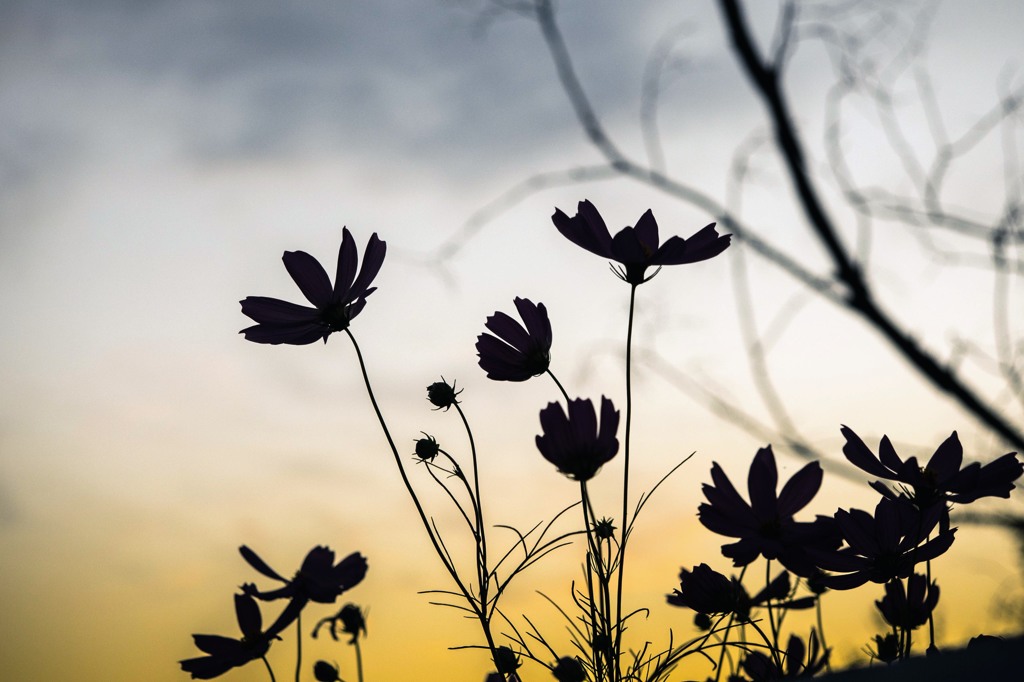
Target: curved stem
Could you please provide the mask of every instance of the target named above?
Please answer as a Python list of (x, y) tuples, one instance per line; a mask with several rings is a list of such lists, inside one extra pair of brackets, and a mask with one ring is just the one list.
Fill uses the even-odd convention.
[(474, 437), (467, 418), (460, 405), (456, 402), (455, 407), (464, 425), (470, 445), (473, 470), (473, 489), (472, 502), (476, 519), (476, 527), (475, 538), (477, 546), (477, 566), (480, 595), (482, 624), (484, 623), (486, 629), (487, 615), (489, 573), (487, 565), (487, 547), (482, 508), (482, 498), (480, 492), (478, 460)]
[(276, 682), (276, 678), (272, 669), (265, 655), (260, 657), (264, 663), (270, 676), (271, 682)]
[(363, 682), (364, 678), (360, 643), (357, 636), (354, 643), (356, 653), (357, 671), (357, 676), (358, 682)]
[(497, 649), (489, 628), (489, 622), (486, 616), (486, 606), (475, 599), (458, 574), (454, 566), (447, 558), (405, 470), (395, 443), (374, 395), (360, 347), (350, 329), (346, 328), (345, 332), (351, 340), (355, 351), (369, 399), (393, 455), (401, 477), (435, 551), (447, 571), (460, 590), (467, 603), (481, 623), (488, 647), (493, 657), (497, 657)]
[(566, 401), (568, 407), (570, 399), (568, 394), (561, 383), (549, 368), (546, 372), (552, 379), (558, 388), (561, 392)]

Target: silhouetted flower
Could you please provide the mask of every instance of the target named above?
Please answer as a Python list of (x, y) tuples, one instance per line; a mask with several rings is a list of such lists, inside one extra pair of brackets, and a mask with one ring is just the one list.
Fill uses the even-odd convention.
[(671, 605), (689, 608), (702, 615), (725, 615), (732, 614), (742, 621), (748, 620), (751, 609), (765, 604), (770, 601), (775, 602), (776, 606), (792, 609), (812, 608), (815, 601), (814, 596), (785, 601), (790, 595), (789, 572), (783, 571), (764, 588), (752, 597), (738, 580), (727, 577), (702, 563), (691, 570), (682, 569), (680, 573), (680, 587), (667, 597), (667, 602)]
[(560, 682), (586, 682), (586, 673), (581, 663), (576, 659), (572, 657), (563, 657), (558, 660), (556, 664), (552, 669), (553, 676)]
[(886, 622), (895, 627), (911, 631), (927, 622), (938, 601), (940, 592), (939, 587), (934, 581), (929, 583), (925, 575), (914, 573), (907, 580), (906, 589), (901, 580), (892, 580), (885, 584), (885, 596), (875, 603)]
[(667, 602), (672, 605), (689, 608), (701, 614), (712, 615), (730, 614), (742, 610), (749, 613), (749, 609), (745, 603), (750, 600), (741, 584), (712, 569), (707, 564), (703, 563), (690, 570), (682, 569), (679, 576), (681, 586), (667, 597)]
[(417, 440), (415, 448), (415, 455), (422, 460), (432, 460), (439, 453), (439, 447), (437, 441), (431, 436), (424, 433), (425, 437)]
[(285, 252), (283, 258), (287, 270), (313, 308), (267, 297), (251, 296), (241, 300), (242, 312), (258, 323), (241, 331), (246, 339), (258, 343), (304, 345), (322, 338), (325, 342), (331, 333), (345, 330), (364, 307), (367, 298), (376, 288), (369, 286), (379, 271), (386, 253), (386, 244), (373, 233), (364, 251), (362, 267), (357, 274), (358, 250), (348, 229), (344, 227), (338, 262), (335, 282), (332, 288), (328, 274), (315, 258), (303, 251)]
[[(1008, 498), (1014, 486), (1014, 481), (1024, 473), (1024, 467), (1014, 453), (1008, 453), (985, 465), (975, 462), (961, 469), (963, 458), (963, 449), (955, 430), (935, 451), (926, 466), (920, 467), (915, 456), (903, 461), (897, 454), (887, 436), (882, 437), (879, 447), (879, 456), (875, 456), (855, 432), (843, 425), (841, 431), (847, 441), (842, 450), (849, 461), (867, 473), (903, 484), (906, 495), (919, 508), (923, 509), (933, 504), (970, 503), (982, 497), (997, 497)], [(880, 481), (871, 486), (887, 497), (896, 497), (898, 493)]]
[(457, 397), (462, 391), (455, 391), (455, 382), (449, 385), (442, 376), (441, 381), (433, 383), (427, 387), (427, 399), (438, 409), (445, 409), (446, 411), (451, 407), (458, 404)]
[(340, 682), (340, 676), (338, 667), (320, 659), (314, 666), (314, 678), (319, 682)]
[(513, 301), (526, 327), (507, 314), (499, 311), (487, 318), (485, 325), (493, 334), (483, 333), (477, 337), (476, 349), (479, 357), (479, 364), (490, 379), (504, 381), (525, 381), (546, 371), (550, 362), (550, 350), (552, 342), (552, 330), (544, 304), (534, 304), (531, 300), (516, 297)]
[(569, 402), (568, 415), (559, 403), (551, 403), (539, 413), (543, 434), (536, 436), (536, 445), (543, 456), (557, 467), (560, 472), (575, 480), (586, 481), (592, 478), (603, 464), (611, 460), (618, 451), (619, 445), (616, 434), (620, 416), (610, 400), (602, 396), (601, 403), (600, 430), (593, 404), (589, 399), (574, 399)]
[(349, 644), (355, 644), (361, 634), (365, 635), (367, 631), (364, 614), (358, 605), (350, 603), (344, 606), (334, 615), (321, 619), (314, 628), (311, 637), (316, 638), (321, 627), (327, 624), (331, 637), (336, 641), (340, 640), (337, 633), (339, 621), (343, 633), (351, 635)]
[(193, 638), (196, 646), (208, 655), (179, 661), (183, 671), (190, 673), (193, 679), (210, 679), (220, 676), (232, 668), (242, 666), (253, 660), (261, 658), (267, 653), (272, 638), (281, 628), (271, 634), (262, 632), (262, 617), (258, 605), (251, 595), (237, 593), (234, 598), (237, 621), (243, 637), (237, 639), (216, 635), (194, 634)]
[(886, 663), (891, 663), (900, 657), (900, 649), (899, 640), (896, 634), (892, 633), (884, 635), (875, 635), (873, 638), (874, 648), (868, 647), (865, 651), (872, 657)]
[(801, 639), (794, 635), (790, 637), (784, 659), (784, 668), (780, 669), (773, 659), (760, 652), (749, 653), (740, 665), (744, 672), (750, 677), (751, 682), (772, 682), (789, 679), (809, 678), (821, 671), (827, 664), (830, 652), (821, 648), (815, 631), (812, 630), (809, 639), (809, 647), (806, 647)]
[(761, 555), (768, 559), (777, 560), (796, 574), (804, 576), (813, 573), (814, 565), (806, 553), (809, 548), (830, 549), (840, 545), (833, 519), (819, 515), (814, 522), (796, 522), (792, 516), (808, 504), (820, 488), (823, 472), (818, 462), (809, 463), (791, 477), (776, 497), (778, 477), (775, 460), (771, 446), (759, 450), (752, 461), (748, 476), (749, 504), (742, 498), (718, 464), (713, 462), (711, 473), (713, 484), (704, 484), (702, 489), (708, 501), (698, 507), (700, 522), (711, 531), (724, 536), (739, 538), (739, 542), (723, 545), (722, 554), (733, 559), (734, 566), (745, 566)]
[(269, 578), (285, 583), (284, 587), (262, 593), (252, 584), (243, 585), (243, 591), (255, 597), (266, 601), (284, 598), (292, 599), (291, 604), (300, 607), (309, 601), (321, 603), (333, 603), (339, 595), (361, 582), (367, 571), (367, 560), (358, 552), (352, 553), (336, 564), (334, 551), (324, 546), (318, 546), (309, 551), (300, 568), (291, 580), (286, 579), (271, 568), (254, 552), (246, 546), (241, 546), (240, 552), (245, 560), (256, 570)]
[(855, 588), (869, 581), (881, 584), (897, 578), (906, 578), (911, 574), (915, 565), (935, 558), (945, 552), (953, 542), (956, 529), (942, 528), (932, 539), (927, 539), (945, 514), (945, 508), (939, 504), (920, 511), (905, 498), (892, 499), (883, 497), (876, 506), (874, 515), (858, 509), (839, 510), (833, 515), (847, 547), (829, 552), (812, 551), (819, 568), (845, 574), (828, 576), (823, 579), (828, 588), (843, 590)]
[(647, 210), (634, 226), (625, 227), (612, 237), (602, 217), (590, 201), (579, 201), (577, 214), (571, 219), (557, 207), (552, 217), (553, 222), (561, 234), (577, 245), (597, 255), (620, 263), (622, 267), (614, 270), (619, 277), (630, 284), (637, 285), (651, 278), (644, 275), (648, 267), (692, 263), (709, 259), (719, 254), (729, 246), (730, 235), (721, 236), (716, 232), (714, 223), (709, 224), (687, 239), (676, 236), (671, 237), (662, 244), (660, 240), (658, 227), (651, 210)]

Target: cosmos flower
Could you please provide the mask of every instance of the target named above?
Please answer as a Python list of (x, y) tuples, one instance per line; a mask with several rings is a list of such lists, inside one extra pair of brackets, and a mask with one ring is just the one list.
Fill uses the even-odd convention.
[(638, 285), (651, 278), (644, 276), (648, 267), (692, 263), (710, 259), (725, 250), (730, 245), (730, 235), (718, 235), (713, 222), (686, 239), (674, 235), (661, 244), (658, 227), (651, 210), (647, 210), (634, 225), (625, 227), (612, 237), (602, 217), (590, 201), (579, 201), (577, 214), (571, 218), (557, 207), (552, 217), (552, 221), (561, 234), (577, 245), (595, 254), (621, 264), (620, 268), (614, 270), (619, 277), (630, 284)]
[(386, 244), (373, 233), (364, 251), (362, 268), (357, 271), (358, 254), (354, 240), (348, 229), (344, 228), (337, 266), (335, 283), (332, 287), (328, 274), (315, 258), (303, 251), (285, 252), (283, 258), (285, 267), (308, 301), (313, 304), (312, 308), (269, 297), (251, 296), (241, 300), (242, 313), (258, 323), (241, 331), (247, 340), (259, 343), (305, 345), (322, 338), (325, 342), (331, 333), (345, 330), (364, 307), (367, 298), (376, 288), (369, 286), (381, 268), (386, 252)]
[(594, 406), (590, 399), (574, 399), (569, 402), (567, 414), (559, 403), (550, 403), (539, 413), (543, 434), (536, 436), (536, 447), (546, 459), (557, 467), (560, 472), (577, 481), (587, 481), (595, 475), (603, 464), (611, 460), (618, 451), (619, 445), (616, 434), (620, 416), (610, 400), (602, 396), (601, 406), (600, 429)]
[(517, 296), (514, 303), (526, 327), (505, 313), (499, 311), (487, 318), (485, 325), (493, 334), (483, 333), (478, 336), (476, 346), (480, 367), (485, 370), (488, 378), (500, 381), (525, 381), (546, 371), (551, 359), (552, 330), (545, 306)]
[(193, 679), (210, 679), (220, 676), (232, 668), (242, 666), (253, 660), (262, 658), (267, 652), (273, 635), (262, 632), (262, 617), (257, 603), (252, 596), (245, 594), (236, 594), (234, 598), (237, 621), (242, 634), (241, 638), (237, 639), (216, 635), (194, 634), (193, 638), (196, 646), (207, 655), (183, 660), (179, 662), (183, 671), (190, 673)]
[(809, 548), (830, 549), (837, 547), (840, 543), (833, 519), (819, 515), (814, 522), (796, 522), (793, 515), (807, 505), (819, 490), (824, 475), (818, 462), (809, 463), (791, 477), (776, 496), (778, 477), (774, 454), (769, 446), (759, 450), (751, 464), (748, 477), (749, 504), (742, 498), (718, 464), (714, 462), (711, 470), (712, 484), (703, 484), (703, 492), (708, 501), (698, 507), (700, 522), (711, 531), (724, 536), (739, 538), (737, 542), (722, 546), (722, 554), (733, 559), (734, 566), (745, 566), (760, 556), (773, 560), (777, 559), (788, 569), (801, 576), (812, 575), (815, 566), (806, 553)]
[(906, 588), (901, 580), (893, 580), (885, 584), (885, 596), (874, 603), (887, 623), (896, 628), (912, 630), (926, 623), (937, 604), (940, 591), (938, 586), (934, 581), (929, 583), (925, 575), (913, 573), (907, 580)]
[(339, 595), (361, 582), (367, 571), (367, 560), (358, 552), (352, 553), (336, 564), (334, 551), (324, 546), (318, 546), (309, 551), (300, 568), (291, 580), (286, 579), (271, 568), (254, 552), (246, 546), (240, 546), (240, 552), (245, 560), (257, 571), (267, 577), (284, 583), (283, 587), (263, 593), (250, 584), (242, 586), (244, 592), (265, 601), (287, 598), (296, 604), (303, 605), (309, 601), (321, 603), (333, 603)]
[(828, 576), (823, 579), (827, 587), (842, 590), (856, 588), (868, 581), (882, 584), (898, 578), (908, 578), (916, 564), (932, 560), (946, 551), (954, 540), (955, 528), (941, 527), (934, 537), (927, 539), (945, 515), (945, 507), (935, 505), (920, 511), (904, 497), (894, 499), (883, 497), (876, 506), (874, 515), (858, 509), (847, 511), (840, 509), (833, 515), (847, 547), (833, 551), (811, 550), (818, 567), (830, 571), (843, 574)]
[[(851, 429), (843, 425), (841, 431), (847, 441), (842, 450), (848, 460), (862, 470), (872, 475), (902, 484), (909, 499), (920, 509), (936, 504), (957, 503), (970, 503), (982, 497), (997, 497), (1008, 498), (1014, 486), (1014, 481), (1024, 473), (1024, 468), (1014, 453), (1008, 453), (985, 465), (975, 462), (962, 468), (963, 449), (955, 431), (939, 446), (923, 468), (914, 457), (902, 461), (886, 435), (882, 437), (879, 447), (879, 456), (875, 455)], [(876, 482), (871, 486), (887, 497), (895, 497), (899, 494), (884, 483)]]

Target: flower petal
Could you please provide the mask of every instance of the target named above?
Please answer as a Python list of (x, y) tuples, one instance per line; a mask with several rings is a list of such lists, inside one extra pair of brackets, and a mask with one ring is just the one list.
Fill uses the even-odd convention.
[(363, 253), (363, 262), (358, 276), (352, 285), (351, 290), (348, 294), (348, 298), (353, 299), (369, 295), (372, 291), (369, 286), (380, 271), (386, 254), (386, 242), (380, 240), (377, 234), (373, 232)]
[(751, 506), (756, 516), (765, 518), (776, 515), (777, 507), (776, 491), (777, 483), (777, 471), (775, 459), (770, 444), (757, 452), (751, 464), (748, 476), (748, 490)]
[(607, 258), (612, 258), (611, 236), (600, 214), (589, 200), (579, 201), (577, 215), (570, 219), (564, 212), (557, 208), (552, 216), (552, 221), (560, 233), (575, 244), (597, 255)]
[(243, 544), (239, 549), (242, 556), (249, 565), (263, 575), (272, 579), (282, 582), (288, 581), (277, 573), (252, 550)]
[(319, 323), (307, 323), (303, 324), (282, 325), (262, 324), (253, 326), (239, 331), (244, 335), (246, 340), (253, 342), (276, 345), (280, 344), (299, 345), (306, 345), (321, 339), (326, 340), (332, 330)]
[(347, 302), (354, 278), (355, 279), (358, 262), (358, 251), (351, 233), (348, 228), (344, 226), (342, 240), (339, 250), (335, 281), (331, 297), (332, 301), (336, 303)]
[(805, 466), (788, 480), (779, 495), (778, 502), (779, 516), (791, 516), (806, 506), (817, 493), (822, 483), (823, 472), (819, 462), (812, 462)]
[(963, 459), (963, 449), (956, 432), (955, 430), (947, 439), (940, 444), (925, 468), (936, 476), (937, 481), (944, 482), (955, 476), (960, 469)]
[(731, 235), (719, 235), (715, 227), (715, 223), (711, 223), (687, 239), (676, 236), (670, 237), (658, 250), (649, 261), (651, 265), (673, 265), (699, 262), (709, 259), (718, 255), (728, 248), (731, 242)]
[(870, 474), (891, 480), (894, 478), (893, 472), (884, 466), (867, 447), (859, 436), (844, 424), (841, 428), (841, 433), (846, 439), (846, 443), (843, 447), (843, 453), (850, 462), (860, 469)]
[(329, 277), (321, 265), (314, 257), (303, 251), (286, 252), (282, 258), (287, 270), (307, 300), (320, 310), (326, 307), (331, 303), (332, 289)]
[(499, 311), (488, 317), (485, 323), (485, 327), (520, 352), (525, 353), (530, 349), (530, 337), (528, 331), (517, 321), (506, 313)]

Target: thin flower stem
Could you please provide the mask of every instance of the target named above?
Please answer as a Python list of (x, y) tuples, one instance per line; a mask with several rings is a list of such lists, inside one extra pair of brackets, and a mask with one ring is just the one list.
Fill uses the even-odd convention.
[[(730, 613), (729, 621), (725, 629), (725, 633), (722, 637), (720, 654), (716, 670), (715, 682), (719, 682), (720, 677), (726, 651), (726, 645), (735, 617), (735, 613)], [(748, 565), (742, 567), (738, 580), (741, 584), (749, 563)]]
[(735, 614), (731, 612), (728, 623), (725, 629), (725, 633), (722, 637), (721, 642), (721, 648), (718, 662), (716, 666), (716, 673), (714, 682), (719, 682), (723, 666), (729, 632), (730, 632), (735, 618)]
[(765, 576), (766, 582), (766, 590), (769, 590), (766, 600), (766, 606), (772, 638), (771, 644), (773, 652), (773, 657), (779, 665), (781, 671), (781, 662), (778, 656), (778, 625), (776, 624), (774, 611), (772, 607), (772, 600), (770, 592), (771, 576), (770, 572), (771, 566), (771, 560), (766, 558), (766, 572)]
[[(593, 566), (598, 552), (594, 538), (591, 520), (592, 515), (586, 481), (580, 481), (581, 505), (583, 513), (584, 525), (587, 541), (587, 553), (585, 565), (587, 572), (588, 600), (591, 623), (591, 643), (595, 674), (601, 679), (600, 671), (601, 667), (600, 660), (602, 652), (595, 646), (599, 623), (606, 621), (606, 617), (598, 618), (597, 602), (594, 597), (593, 582)], [(600, 571), (597, 572), (600, 580)]]
[(446, 556), (406, 472), (396, 445), (376, 400), (360, 348), (350, 329), (346, 328), (345, 331), (352, 343), (355, 351), (369, 399), (391, 450), (403, 482), (416, 509), (426, 532), (438, 557), (466, 600), (473, 612), (480, 622), (492, 658), (496, 659), (497, 651), (485, 612), (486, 605), (476, 600), (458, 574), (454, 566)]
[(562, 394), (565, 399), (568, 407), (570, 399), (568, 394), (561, 383), (554, 374), (549, 368), (545, 371), (552, 379)]
[[(626, 410), (624, 430), (624, 465), (622, 507), (622, 535), (619, 547), (615, 618), (616, 628), (614, 651), (618, 654), (621, 650), (621, 643), (623, 627), (622, 620), (622, 595), (626, 550), (630, 525), (628, 517), (629, 505), (628, 491), (629, 487), (631, 421), (632, 411), (631, 376), (632, 342), (636, 292), (637, 284), (631, 284), (627, 329), (626, 352)], [(615, 666), (616, 680), (620, 677), (617, 657)]]
[(482, 499), (480, 491), (478, 458), (473, 434), (467, 418), (460, 405), (456, 402), (454, 406), (460, 416), (466, 431), (470, 446), (473, 470), (473, 489), (472, 502), (476, 518), (476, 531), (478, 580), (480, 593), (480, 601), (483, 606), (481, 613), (482, 624), (488, 629), (486, 605), (488, 601), (489, 570), (487, 564), (487, 551), (486, 536), (482, 508)]
[[(934, 607), (928, 614), (929, 632), (929, 649), (935, 649)], [(926, 563), (926, 593), (930, 594), (931, 584), (932, 586), (931, 571), (931, 562), (929, 559)]]
[(357, 678), (358, 682), (363, 682), (364, 679), (363, 674), (363, 669), (361, 651), (361, 647), (357, 636), (354, 642), (356, 655), (357, 671)]
[[(828, 649), (823, 626), (821, 599), (821, 595), (819, 593), (816, 600), (816, 615), (819, 637), (821, 644), (822, 650), (827, 651)], [(825, 664), (827, 672), (831, 672), (831, 657), (826, 658)]]
[(295, 675), (295, 681), (300, 682), (302, 655), (302, 640), (301, 617), (301, 611), (296, 618), (296, 628), (297, 650), (296, 670)]
[(276, 678), (272, 669), (265, 655), (260, 657), (264, 663), (270, 676), (271, 682), (276, 682)]

